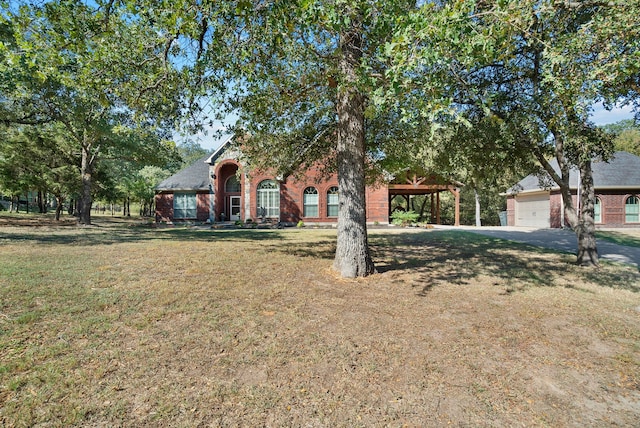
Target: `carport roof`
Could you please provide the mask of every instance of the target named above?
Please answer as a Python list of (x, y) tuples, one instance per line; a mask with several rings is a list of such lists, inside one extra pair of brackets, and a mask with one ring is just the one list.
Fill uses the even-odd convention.
[[(640, 157), (627, 152), (620, 151), (615, 153), (612, 158), (607, 162), (599, 161), (592, 164), (594, 184), (595, 189), (613, 189), (640, 188)], [(526, 177), (507, 191), (507, 195), (528, 192), (536, 192), (544, 189), (555, 190), (559, 188), (556, 183), (552, 181), (549, 175), (545, 173), (542, 179), (536, 174), (532, 174)], [(577, 168), (572, 168), (570, 172), (570, 189), (578, 189), (579, 174)], [(550, 162), (555, 171), (559, 173), (558, 160), (554, 159)], [(549, 182), (551, 185), (544, 185)]]

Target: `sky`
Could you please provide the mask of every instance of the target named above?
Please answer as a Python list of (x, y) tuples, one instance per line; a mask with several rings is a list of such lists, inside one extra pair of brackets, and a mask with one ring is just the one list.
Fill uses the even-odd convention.
[(626, 119), (633, 119), (633, 114), (631, 106), (619, 107), (615, 108), (608, 112), (600, 103), (594, 110), (591, 116), (591, 120), (595, 123), (593, 124), (600, 126), (608, 124), (613, 123)]
[(198, 143), (203, 148), (209, 151), (215, 151), (226, 138), (224, 131), (229, 124), (234, 124), (237, 119), (237, 116), (230, 116), (224, 120), (212, 121), (212, 124), (205, 124), (202, 131), (193, 135), (183, 136), (179, 134), (174, 135), (175, 140), (178, 145), (187, 140), (191, 140)]
[[(234, 122), (238, 118), (234, 116), (221, 121), (214, 122), (211, 126), (205, 126), (204, 131), (194, 135), (186, 137), (175, 136), (178, 144), (186, 139), (190, 139), (198, 143), (202, 147), (207, 150), (212, 151), (216, 150), (225, 139), (226, 135), (220, 135), (219, 132), (224, 130), (226, 125)], [(621, 120), (633, 118), (631, 106), (617, 107), (608, 112), (600, 103), (593, 111), (591, 118), (595, 125), (600, 126), (617, 122)]]

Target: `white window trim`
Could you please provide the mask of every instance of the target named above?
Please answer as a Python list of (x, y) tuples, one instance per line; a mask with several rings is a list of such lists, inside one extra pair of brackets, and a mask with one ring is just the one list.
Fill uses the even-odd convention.
[[(265, 208), (266, 211), (264, 216), (267, 218), (280, 218), (280, 185), (274, 180), (263, 180), (258, 184), (256, 192), (257, 212), (257, 216), (261, 218), (261, 209)], [(268, 184), (276, 187), (264, 188), (262, 186)]]
[[(338, 193), (339, 191), (337, 186), (332, 186), (332, 187), (328, 189), (326, 193), (327, 197), (326, 207), (327, 209), (327, 217), (330, 218), (334, 218), (338, 217), (339, 204)], [(336, 197), (336, 202), (330, 204), (330, 199), (329, 195), (335, 195), (330, 191), (335, 188), (337, 190), (335, 194)], [(336, 211), (336, 215), (331, 215), (330, 212), (330, 207), (335, 207)]]
[[(630, 195), (632, 196), (628, 196), (625, 200), (625, 223), (640, 223), (640, 198), (636, 195)], [(636, 208), (636, 212), (631, 214), (632, 215), (636, 216), (636, 219), (631, 221), (628, 220), (628, 216), (630, 215), (627, 210), (628, 209), (626, 208), (631, 206), (635, 206)], [(629, 204), (628, 202), (631, 198), (635, 198), (635, 204)]]
[[(312, 186), (308, 186), (310, 187), (305, 188), (303, 192), (303, 217), (308, 218), (317, 218), (320, 216), (319, 209), (319, 193), (317, 188)], [(315, 203), (307, 203), (307, 196), (315, 196)], [(308, 208), (315, 208), (315, 215), (307, 215)]]
[[(192, 219), (197, 218), (197, 197), (196, 193), (183, 192), (174, 193), (173, 202), (173, 219)], [(194, 205), (191, 206), (190, 202)]]

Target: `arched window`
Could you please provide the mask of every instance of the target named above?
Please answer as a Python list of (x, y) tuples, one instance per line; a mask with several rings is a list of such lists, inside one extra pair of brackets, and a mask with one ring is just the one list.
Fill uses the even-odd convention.
[(228, 193), (239, 193), (241, 190), (241, 186), (237, 176), (234, 174), (227, 179), (225, 183), (225, 192)]
[(601, 223), (602, 221), (601, 208), (601, 202), (600, 198), (596, 197), (594, 207), (594, 222), (597, 223)]
[(257, 202), (258, 210), (257, 214), (259, 218), (263, 216), (273, 218), (279, 218), (280, 195), (278, 183), (274, 180), (265, 180), (260, 182), (257, 188)]
[(625, 215), (627, 223), (636, 223), (640, 222), (640, 201), (637, 196), (631, 196), (627, 198), (625, 205)]
[(338, 217), (338, 187), (333, 185), (327, 192), (327, 217)]
[(304, 190), (303, 199), (303, 217), (319, 217), (319, 204), (318, 206), (319, 199), (318, 190), (314, 187), (308, 187)]

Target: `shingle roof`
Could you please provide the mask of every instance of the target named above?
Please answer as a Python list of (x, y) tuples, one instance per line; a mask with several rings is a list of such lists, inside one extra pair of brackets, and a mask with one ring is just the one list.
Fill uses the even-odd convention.
[(175, 191), (186, 190), (194, 191), (201, 190), (208, 190), (210, 181), (209, 178), (209, 164), (205, 162), (211, 157), (211, 153), (207, 155), (170, 177), (159, 183), (156, 187), (156, 191), (166, 191), (171, 190)]
[(220, 139), (221, 143), (219, 148), (163, 181), (156, 186), (156, 191), (187, 191), (209, 190), (210, 181), (209, 176), (210, 172), (209, 168), (229, 147), (234, 135), (225, 135)]
[[(595, 189), (614, 188), (640, 188), (640, 157), (627, 152), (616, 152), (608, 162), (594, 162), (592, 165), (594, 184)], [(540, 181), (537, 175), (533, 174), (526, 177), (513, 187), (508, 190), (507, 194), (511, 194), (521, 192), (529, 192), (542, 190), (545, 187), (540, 185)], [(570, 172), (570, 188), (577, 189), (579, 177), (578, 170), (574, 168)], [(557, 160), (553, 159), (551, 162), (552, 167), (559, 172)], [(552, 185), (549, 189), (558, 189), (558, 186), (552, 181)], [(547, 176), (547, 182), (551, 178)]]

